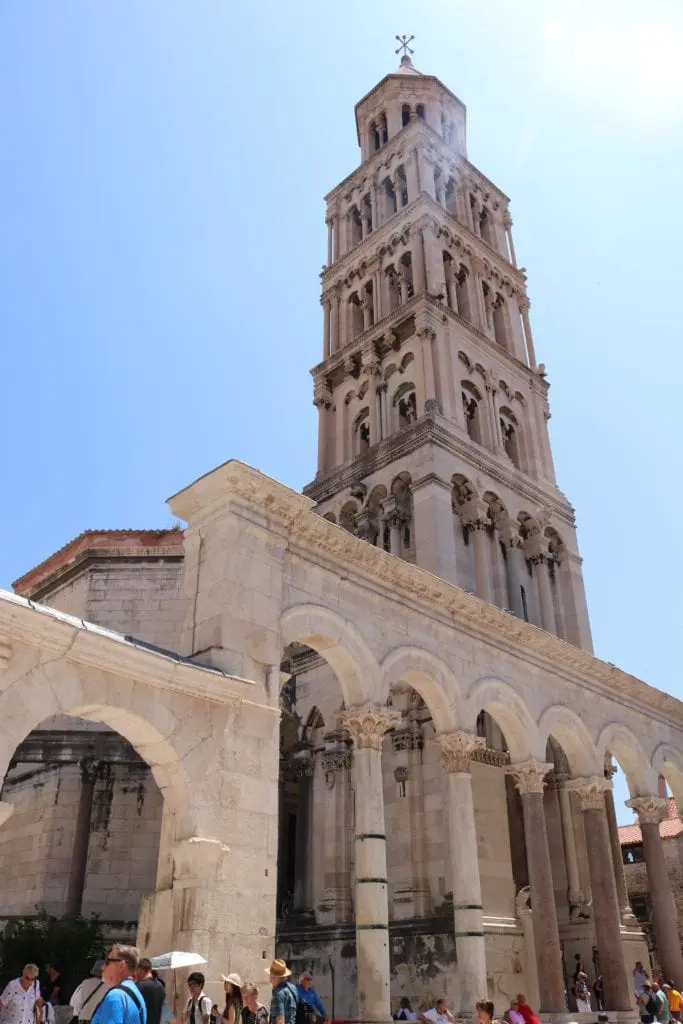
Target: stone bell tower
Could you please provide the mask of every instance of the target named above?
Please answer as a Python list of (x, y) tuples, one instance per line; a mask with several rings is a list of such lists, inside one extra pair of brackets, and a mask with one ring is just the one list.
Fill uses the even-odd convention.
[(556, 484), (548, 432), (548, 385), (544, 366), (536, 361), (529, 318), (525, 271), (517, 266), (507, 197), (466, 159), (466, 107), (438, 78), (418, 72), (406, 53), (396, 71), (384, 77), (354, 108), (361, 164), (327, 195), (328, 257), (321, 276), (324, 319), (322, 361), (313, 369), (314, 401), (319, 411), (318, 470), (306, 490), (322, 515), (369, 541), (587, 650), (592, 647), (572, 508)]

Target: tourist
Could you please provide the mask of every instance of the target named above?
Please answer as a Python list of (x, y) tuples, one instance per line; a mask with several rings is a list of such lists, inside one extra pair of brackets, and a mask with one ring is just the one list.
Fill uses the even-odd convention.
[(222, 1016), (222, 1020), (228, 1024), (239, 1024), (239, 1020), (242, 1008), (242, 982), (240, 976), (236, 973), (231, 973), (227, 976), (221, 975), (224, 984), (225, 1000), (225, 1006)]
[(104, 960), (96, 960), (91, 968), (90, 975), (79, 984), (71, 997), (70, 1002), (74, 1017), (83, 1022), (89, 1022), (109, 987), (102, 979), (102, 972), (104, 965)]
[(638, 999), (643, 995), (645, 982), (649, 982), (649, 977), (643, 966), (641, 961), (636, 961), (633, 973), (633, 983), (635, 995)]
[(477, 1002), (476, 1007), (479, 1023), (480, 1024), (493, 1024), (494, 1020), (494, 1003), (488, 1000), (485, 1000)]
[(593, 991), (596, 1002), (596, 1009), (600, 1011), (604, 1010), (604, 983), (602, 974), (599, 974), (597, 977), (593, 986)]
[(641, 994), (637, 996), (637, 1000), (640, 1017), (642, 1024), (651, 1024), (656, 1018), (658, 1007), (658, 1002), (655, 998), (651, 983), (646, 979), (641, 986)]
[(683, 998), (675, 986), (672, 980), (662, 986), (667, 996), (671, 1017), (675, 1021), (681, 1021), (681, 1010), (683, 1002)]
[(574, 994), (576, 999), (578, 1012), (583, 1013), (590, 1013), (592, 1010), (591, 1004), (590, 991), (587, 982), (587, 976), (585, 972), (580, 971), (577, 976), (574, 988)]
[(134, 974), (138, 964), (139, 954), (136, 947), (121, 944), (113, 946), (105, 961), (102, 973), (103, 979), (109, 988), (91, 1018), (93, 1024), (147, 1024), (145, 1003), (135, 984)]
[(153, 976), (151, 961), (145, 957), (139, 960), (135, 975), (136, 983), (145, 1003), (147, 1014), (147, 1024), (161, 1024), (162, 1011), (165, 1001), (165, 986)]
[(39, 967), (30, 963), (24, 966), (21, 977), (10, 981), (0, 995), (0, 1024), (33, 1024), (35, 1003), (41, 998), (38, 981)]
[(266, 1006), (258, 1001), (259, 990), (255, 984), (251, 983), (243, 984), (241, 992), (242, 996), (241, 1024), (268, 1024), (269, 1018), (269, 1014)]
[(525, 1019), (522, 1013), (520, 1012), (518, 1000), (513, 999), (509, 1008), (504, 1015), (509, 1024), (525, 1024)]
[(420, 1014), (418, 1019), (424, 1024), (447, 1024), (454, 1021), (454, 1017), (449, 1010), (445, 999), (441, 998), (436, 1001), (434, 1007)]
[(48, 982), (41, 986), (41, 994), (43, 999), (50, 1002), (53, 1006), (58, 1005), (67, 1005), (69, 1001), (66, 997), (66, 989), (61, 966), (59, 963), (47, 964)]
[(182, 1019), (185, 1024), (210, 1024), (211, 1006), (211, 999), (204, 993), (205, 977), (201, 972), (193, 972), (188, 976), (187, 983), (190, 994)]
[(270, 1024), (296, 1024), (296, 1015), (298, 1000), (298, 994), (296, 986), (290, 981), (291, 972), (284, 961), (275, 959), (265, 971), (269, 976), (272, 991), (270, 1013)]
[(520, 993), (517, 997), (517, 1006), (519, 1013), (523, 1016), (525, 1024), (540, 1024), (538, 1019), (528, 1004), (524, 994)]
[(652, 987), (657, 1004), (656, 1021), (662, 1024), (669, 1024), (671, 1017), (667, 995), (663, 990), (659, 983), (654, 982)]
[(317, 992), (313, 986), (313, 977), (311, 971), (305, 971), (300, 975), (298, 989), (299, 1004), (304, 1003), (309, 1009), (311, 1019), (323, 1021), (327, 1019), (327, 1012)]
[(402, 997), (400, 1001), (398, 1011), (393, 1016), (394, 1021), (417, 1021), (417, 1014), (412, 1009), (410, 1000), (406, 997)]

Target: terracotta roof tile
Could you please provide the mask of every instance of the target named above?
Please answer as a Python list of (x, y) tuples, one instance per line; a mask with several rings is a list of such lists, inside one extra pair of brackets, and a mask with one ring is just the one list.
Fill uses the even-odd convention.
[[(683, 833), (683, 823), (679, 817), (675, 801), (669, 797), (667, 807), (667, 817), (660, 823), (659, 830), (662, 839), (675, 838)], [(618, 826), (619, 838), (621, 845), (628, 845), (642, 842), (641, 828), (636, 824), (623, 826)]]

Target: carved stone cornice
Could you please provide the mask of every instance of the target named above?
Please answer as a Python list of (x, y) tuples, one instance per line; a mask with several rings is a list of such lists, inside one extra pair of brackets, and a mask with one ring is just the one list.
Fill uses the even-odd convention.
[(531, 760), (510, 765), (507, 772), (514, 777), (515, 783), (520, 795), (535, 794), (543, 794), (545, 787), (547, 774), (553, 770), (553, 764)]
[(435, 741), (440, 750), (441, 763), (446, 774), (461, 773), (470, 773), (470, 761), (474, 755), (485, 747), (485, 739), (464, 731), (455, 731), (450, 733), (443, 733), (435, 735)]
[(380, 751), (385, 733), (401, 723), (401, 713), (388, 707), (368, 703), (352, 707), (340, 714), (340, 722), (349, 733), (355, 746), (360, 749), (368, 748)]
[[(230, 460), (170, 499), (171, 511), (185, 519), (194, 519), (220, 501), (226, 514), (233, 510), (268, 531), (274, 542), (278, 537), (289, 556), (326, 567), (365, 588), (370, 579), (378, 599), (384, 599), (388, 610), (396, 600), (428, 614), (435, 625), (441, 622), (446, 629), (485, 640), (500, 650), (513, 652), (521, 665), (527, 662), (542, 668), (551, 675), (581, 685), (585, 690), (629, 706), (669, 728), (683, 727), (683, 703), (604, 661), (468, 593), (422, 569), (362, 541), (313, 512), (314, 501), (237, 460)], [(0, 628), (11, 634), (17, 628), (16, 596), (4, 593), (0, 597)], [(50, 616), (44, 611), (37, 613), (25, 603), (26, 631), (31, 642), (37, 622)], [(52, 620), (49, 627), (63, 635), (61, 642), (68, 646), (74, 628)], [(427, 428), (436, 437), (434, 420), (425, 420), (414, 425), (417, 431)], [(218, 671), (214, 677), (223, 692), (226, 687), (226, 676)], [(191, 667), (192, 675), (211, 676), (212, 672)], [(254, 688), (245, 683), (242, 691), (247, 698)], [(124, 644), (116, 640), (111, 647), (119, 653)], [(550, 504), (550, 492), (538, 492), (546, 501)], [(156, 666), (161, 656), (149, 653)], [(230, 688), (240, 682), (227, 677)]]
[(392, 748), (394, 752), (399, 752), (407, 750), (422, 750), (424, 745), (424, 739), (422, 731), (419, 727), (408, 727), (403, 729), (397, 729), (392, 733), (391, 738)]
[(591, 776), (593, 777), (571, 779), (565, 785), (568, 790), (577, 794), (581, 810), (605, 810), (605, 793), (612, 790), (612, 782), (603, 776)]
[(506, 767), (510, 765), (511, 761), (511, 757), (509, 752), (486, 747), (474, 751), (471, 760), (475, 762), (484, 764), (495, 767)]
[(626, 801), (626, 806), (634, 810), (638, 817), (640, 825), (658, 824), (667, 817), (668, 801), (664, 798), (653, 795), (647, 795), (639, 797), (633, 798)]

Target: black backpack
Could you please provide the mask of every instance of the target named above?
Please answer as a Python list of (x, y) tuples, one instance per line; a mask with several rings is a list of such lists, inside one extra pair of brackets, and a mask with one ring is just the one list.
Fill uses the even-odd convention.
[(297, 1000), (295, 1024), (312, 1024), (313, 1016), (313, 1011), (309, 1004), (299, 996), (299, 994), (295, 987), (290, 985)]

